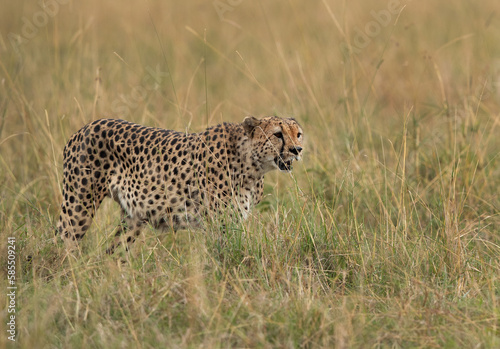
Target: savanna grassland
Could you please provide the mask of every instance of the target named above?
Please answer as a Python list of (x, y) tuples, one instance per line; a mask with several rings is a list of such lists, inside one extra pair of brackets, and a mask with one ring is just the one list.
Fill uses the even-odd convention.
[[(500, 4), (497, 0), (469, 1), (326, 0), (308, 1), (99, 1), (45, 0), (1, 2), (0, 22), (0, 347), (37, 348), (442, 348), (500, 348)], [(161, 234), (150, 227), (132, 252), (109, 257), (104, 251), (119, 223), (119, 206), (106, 201), (76, 255), (67, 255), (62, 244), (53, 242), (62, 188), (62, 150), (69, 137), (85, 124), (100, 117), (114, 117), (158, 127), (196, 132), (223, 121), (240, 122), (247, 115), (269, 115), (294, 116), (303, 126), (306, 144), (303, 162), (297, 163), (292, 174), (272, 173), (266, 177), (265, 198), (247, 222), (212, 223), (206, 230)], [(15, 237), (16, 343), (8, 340), (8, 237)]]

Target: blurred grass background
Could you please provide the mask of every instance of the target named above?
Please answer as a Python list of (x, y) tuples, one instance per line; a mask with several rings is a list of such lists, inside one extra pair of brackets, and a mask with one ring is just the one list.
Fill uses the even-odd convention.
[[(287, 347), (319, 348), (416, 347), (500, 348), (499, 268), (500, 238), (499, 196), (500, 4), (496, 0), (440, 2), (428, 0), (416, 1), (229, 1), (95, 1), (47, 0), (2, 2), (0, 17), (0, 226), (0, 255), (7, 256), (7, 236), (17, 237), (17, 345), (22, 348)], [(118, 224), (117, 207), (111, 201), (101, 208), (79, 258), (65, 257), (63, 249), (51, 241), (61, 199), (62, 151), (67, 139), (87, 122), (102, 117), (114, 117), (158, 127), (196, 132), (222, 121), (238, 122), (249, 115), (295, 116), (304, 127), (306, 142), (304, 161), (296, 165), (292, 177), (278, 172), (266, 176), (266, 198), (248, 222), (232, 225), (223, 236), (217, 223), (205, 232), (190, 231), (161, 235), (151, 229), (123, 266), (104, 254), (106, 241)], [(0, 311), (1, 346), (6, 344), (6, 309)], [(0, 280), (4, 292), (8, 284), (6, 275)], [(1, 293), (0, 302), (7, 305), (6, 292)], [(1, 258), (2, 270), (6, 270), (6, 258)]]

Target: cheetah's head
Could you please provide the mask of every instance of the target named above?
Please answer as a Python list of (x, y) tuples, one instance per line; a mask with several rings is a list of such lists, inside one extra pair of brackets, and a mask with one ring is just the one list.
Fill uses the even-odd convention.
[(263, 171), (266, 172), (276, 169), (287, 172), (292, 171), (292, 163), (295, 159), (300, 161), (303, 147), (303, 132), (301, 127), (295, 119), (291, 118), (281, 118), (274, 116), (271, 116), (260, 119), (253, 117), (246, 117), (243, 122), (242, 125), (250, 140), (252, 145), (252, 159), (257, 161)]

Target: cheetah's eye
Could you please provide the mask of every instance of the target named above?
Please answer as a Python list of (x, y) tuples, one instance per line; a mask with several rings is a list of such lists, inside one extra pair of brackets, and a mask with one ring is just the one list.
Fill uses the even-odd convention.
[(299, 132), (297, 135), (297, 138), (300, 139), (302, 137), (302, 133)]
[(276, 132), (275, 134), (274, 132), (274, 136), (278, 138), (283, 139), (283, 136), (282, 132)]

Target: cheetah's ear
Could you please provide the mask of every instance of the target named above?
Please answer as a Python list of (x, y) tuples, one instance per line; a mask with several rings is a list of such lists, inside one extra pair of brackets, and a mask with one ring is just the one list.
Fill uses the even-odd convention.
[(249, 117), (245, 117), (242, 124), (245, 131), (248, 135), (251, 135), (255, 127), (257, 127), (261, 122), (260, 120), (252, 116), (247, 116)]

